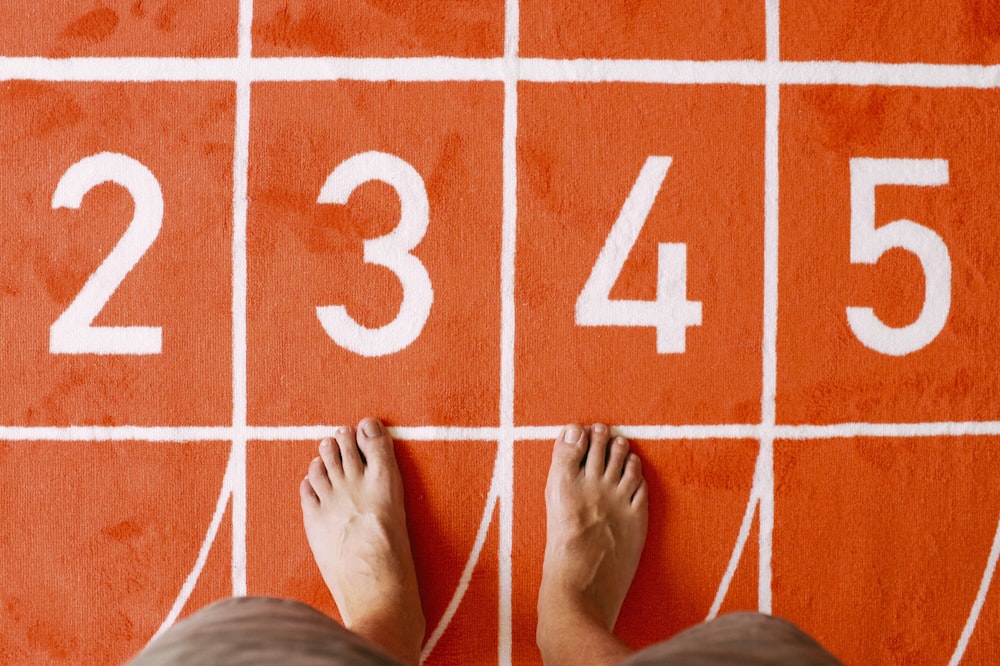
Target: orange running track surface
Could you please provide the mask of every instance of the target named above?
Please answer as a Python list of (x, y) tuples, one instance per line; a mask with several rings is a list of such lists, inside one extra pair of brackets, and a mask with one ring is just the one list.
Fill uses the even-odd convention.
[(791, 618), (848, 663), (991, 664), (1000, 661), (1000, 603), (993, 579), (1000, 550), (1000, 382), (996, 370), (1000, 300), (1000, 9), (979, 0), (734, 0), (610, 3), (593, 0), (356, 1), (6, 0), (0, 7), (0, 519), (0, 663), (121, 663), (177, 620), (228, 594), (291, 596), (337, 615), (304, 540), (296, 489), (320, 438), (371, 413), (394, 428), (428, 630), (427, 664), (539, 664), (534, 637), (545, 524), (542, 493), (552, 440), (566, 421), (609, 422), (634, 442), (651, 487), (650, 536), (617, 631), (638, 648), (720, 613), (753, 608)]

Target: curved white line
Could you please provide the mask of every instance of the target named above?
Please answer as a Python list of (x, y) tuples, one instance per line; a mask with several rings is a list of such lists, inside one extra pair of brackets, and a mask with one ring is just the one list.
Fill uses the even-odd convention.
[(998, 524), (994, 537), (985, 570), (973, 605), (954, 652), (949, 662), (949, 666), (957, 666), (963, 657), (975, 628), (981, 611), (993, 579), (1000, 554), (1000, 520)]
[(454, 594), (440, 620), (423, 647), (420, 657), (421, 665), (426, 660), (449, 625), (466, 593), (486, 539), (498, 499), (497, 483), (500, 459), (499, 450), (482, 517), (470, 556), (463, 570)]
[(192, 570), (186, 578), (174, 603), (166, 618), (147, 644), (147, 647), (174, 624), (191, 595), (206, 562), (210, 550), (216, 538), (229, 498), (232, 494), (232, 489), (234, 473), (234, 460), (232, 450), (229, 459), (214, 513)]
[(706, 621), (713, 619), (717, 616), (723, 602), (728, 592), (730, 585), (741, 560), (742, 554), (749, 537), (754, 516), (759, 505), (759, 498), (756, 480), (751, 488), (748, 503), (743, 517), (734, 549), (721, 582), (709, 611)]

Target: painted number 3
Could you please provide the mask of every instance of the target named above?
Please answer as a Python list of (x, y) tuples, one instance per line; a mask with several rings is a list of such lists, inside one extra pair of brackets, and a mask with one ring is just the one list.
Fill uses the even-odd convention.
[(358, 324), (348, 313), (344, 306), (321, 306), (316, 309), (317, 316), (328, 335), (339, 345), (357, 354), (369, 357), (386, 355), (400, 351), (414, 342), (421, 333), (430, 313), (433, 300), (432, 284), (425, 267), (411, 252), (424, 237), (429, 221), (429, 203), (423, 179), (409, 163), (391, 154), (373, 151), (356, 155), (342, 162), (329, 176), (320, 193), (318, 202), (322, 204), (345, 204), (355, 189), (365, 182), (378, 179), (394, 188), (400, 200), (400, 221), (394, 230), (385, 236), (363, 242), (363, 257), (365, 262), (380, 265), (393, 271), (401, 283), (403, 295), (398, 314), (393, 321), (379, 328), (371, 329)]

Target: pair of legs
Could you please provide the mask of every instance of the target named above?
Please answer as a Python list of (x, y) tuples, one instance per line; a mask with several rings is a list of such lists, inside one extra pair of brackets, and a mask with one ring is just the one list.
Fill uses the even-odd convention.
[[(233, 599), (213, 606), (178, 624), (136, 659), (134, 664), (273, 663), (418, 664), (426, 628), (405, 520), (402, 483), (391, 438), (377, 419), (367, 418), (357, 428), (341, 427), (333, 438), (324, 439), (299, 489), (307, 538), (325, 582), (333, 596), (348, 632), (306, 605), (272, 599)], [(546, 487), (546, 545), (538, 606), (537, 641), (545, 664), (835, 664), (840, 663), (788, 622), (756, 614), (735, 614), (701, 625), (637, 654), (613, 635), (613, 628), (639, 562), (648, 525), (648, 491), (639, 460), (623, 437), (614, 437), (603, 423), (590, 428), (569, 424), (555, 442)]]
[[(547, 664), (569, 663), (568, 655), (586, 655), (587, 664), (610, 664), (620, 662), (632, 652), (611, 633), (637, 567), (647, 532), (648, 491), (638, 458), (623, 437), (611, 438), (608, 427), (597, 423), (589, 433), (579, 425), (567, 426), (555, 444), (546, 490), (547, 542), (539, 600), (538, 642)], [(306, 534), (324, 579), (334, 597), (346, 627), (383, 648), (406, 664), (418, 663), (425, 627), (403, 509), (403, 489), (390, 438), (376, 419), (364, 419), (357, 429), (340, 428), (334, 441), (324, 440), (300, 488)]]

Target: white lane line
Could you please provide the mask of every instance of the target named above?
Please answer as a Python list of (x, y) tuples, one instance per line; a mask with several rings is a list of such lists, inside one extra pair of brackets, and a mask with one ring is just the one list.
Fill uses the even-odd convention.
[(726, 597), (742, 557), (752, 526), (753, 519), (759, 505), (759, 498), (756, 488), (752, 486), (747, 505), (738, 534), (735, 546), (705, 621), (713, 619), (717, 616)]
[(173, 625), (183, 610), (195, 587), (203, 569), (212, 546), (214, 543), (232, 491), (238, 470), (231, 455), (226, 468), (214, 512), (192, 569), (186, 578), (172, 606), (165, 619), (150, 640), (147, 646), (155, 640)]
[(486, 540), (498, 500), (498, 494), (500, 490), (498, 482), (501, 463), (499, 454), (496, 459), (493, 473), (483, 512), (471, 552), (461, 574), (455, 591), (439, 622), (424, 644), (420, 657), (421, 664), (427, 659), (450, 624), (468, 589), (474, 571), (477, 565)]
[(992, 582), (1000, 555), (1000, 521), (998, 523), (987, 562), (976, 597), (953, 654), (949, 662), (949, 666), (957, 666), (963, 657), (976, 626)]
[[(761, 427), (760, 452), (754, 474), (754, 485), (759, 497), (759, 560), (758, 605), (761, 612), (772, 613), (772, 555), (775, 508), (773, 459), (776, 412), (778, 298), (779, 198), (779, 150), (780, 86), (776, 80), (768, 81), (765, 89), (764, 200), (764, 266), (763, 313)], [(780, 72), (780, 0), (766, 0), (766, 52), (768, 72)]]
[(233, 278), (232, 329), (233, 351), (233, 460), (234, 468), (233, 489), (231, 577), (233, 596), (242, 596), (247, 594), (246, 570), (247, 566), (247, 490), (246, 467), (247, 445), (246, 425), (247, 421), (247, 287), (248, 278), (246, 240), (247, 236), (249, 157), (251, 102), (251, 73), (253, 0), (240, 0), (238, 31), (239, 56), (237, 64), (235, 136), (233, 173), (234, 183), (233, 212), (234, 217), (232, 250)]
[(519, 47), (520, 12), (518, 0), (505, 0), (505, 36), (503, 66), (504, 95), (502, 149), (503, 190), (501, 260), (500, 403), (500, 437), (498, 441), (499, 525), (498, 564), (498, 638), (497, 655), (499, 664), (510, 664), (512, 659), (512, 576), (515, 430), (514, 425), (515, 391), (515, 328), (516, 316), (515, 293), (517, 210), (518, 81), (520, 76)]
[[(1000, 66), (824, 61), (787, 61), (779, 62), (748, 60), (726, 61), (550, 59), (528, 58), (519, 60), (517, 80), (539, 82), (632, 82), (661, 84), (806, 85), (897, 86), (924, 88), (961, 88), (988, 89), (1000, 87)], [(503, 58), (370, 58), (292, 57), (250, 59), (250, 81), (320, 81), (353, 80), (378, 82), (393, 81), (502, 81), (506, 78)], [(80, 58), (0, 57), (0, 80), (144, 82), (238, 81), (245, 76), (240, 58)]]
[[(76, 426), (58, 427), (0, 426), (0, 442), (98, 442), (117, 441), (192, 443), (233, 440), (234, 428), (227, 426), (127, 426)], [(845, 423), (809, 426), (778, 425), (772, 429), (775, 440), (807, 442), (811, 440), (857, 438), (914, 438), (974, 436), (1000, 436), (1000, 421), (969, 421), (963, 422), (884, 423)], [(714, 425), (626, 425), (612, 426), (613, 432), (629, 438), (655, 440), (759, 439), (762, 433), (759, 425), (730, 424)], [(396, 439), (407, 441), (498, 441), (502, 429), (495, 427), (424, 426), (404, 426), (391, 426), (388, 431)], [(317, 441), (334, 433), (338, 424), (292, 426), (248, 426), (245, 430), (246, 439), (256, 441)], [(554, 440), (563, 426), (559, 425), (516, 426), (512, 431), (513, 441)]]

